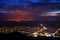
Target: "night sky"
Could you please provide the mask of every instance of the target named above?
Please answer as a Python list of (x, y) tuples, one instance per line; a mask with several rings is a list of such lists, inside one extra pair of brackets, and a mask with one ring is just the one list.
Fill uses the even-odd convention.
[[(49, 0), (51, 1), (47, 0), (0, 0), (0, 20), (4, 20), (13, 21), (17, 21), (26, 20), (24, 21), (31, 20), (40, 20), (41, 19), (45, 20), (47, 19), (43, 16), (47, 16), (48, 17), (49, 16), (54, 16), (54, 18), (52, 20), (56, 20), (55, 16), (56, 18), (56, 16), (60, 16), (60, 14), (57, 13), (60, 13), (60, 1), (58, 0)], [(50, 17), (48, 19), (50, 18), (51, 21), (51, 18)], [(44, 17), (41, 17), (42, 16)]]

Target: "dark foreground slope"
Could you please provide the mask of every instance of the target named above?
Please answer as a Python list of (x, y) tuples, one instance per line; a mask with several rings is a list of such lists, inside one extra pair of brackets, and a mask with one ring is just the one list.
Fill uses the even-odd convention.
[(17, 32), (13, 32), (15, 33), (5, 34), (0, 33), (0, 40), (59, 40), (59, 38), (54, 38), (50, 37), (52, 38), (48, 37), (43, 38), (41, 37), (29, 37)]

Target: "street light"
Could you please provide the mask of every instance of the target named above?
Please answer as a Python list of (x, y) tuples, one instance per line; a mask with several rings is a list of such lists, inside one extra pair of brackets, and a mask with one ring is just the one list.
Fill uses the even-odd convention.
[(37, 33), (33, 33), (33, 36), (36, 37), (38, 36)]

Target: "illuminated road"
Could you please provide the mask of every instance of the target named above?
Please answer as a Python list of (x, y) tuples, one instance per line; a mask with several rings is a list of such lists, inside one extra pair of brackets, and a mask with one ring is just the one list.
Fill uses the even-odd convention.
[[(37, 37), (37, 35), (42, 36), (51, 36), (53, 34), (54, 37), (56, 36), (54, 36), (55, 34), (59, 34), (58, 31), (60, 31), (60, 28), (47, 28), (41, 24), (39, 24), (43, 27), (24, 27), (20, 26), (14, 27), (1, 27), (0, 29), (0, 33), (6, 33), (6, 34), (14, 32), (19, 32), (23, 34), (27, 34), (27, 36), (30, 35), (28, 36), (33, 36)], [(60, 36), (59, 35), (59, 37), (60, 37)]]
[[(51, 28), (45, 29), (38, 27), (9, 27), (7, 28), (0, 28), (0, 33), (6, 33), (7, 34), (13, 32), (19, 32), (25, 34), (23, 33), (29, 34), (33, 36), (33, 34), (35, 34), (39, 35), (43, 33), (44, 32), (45, 33), (44, 31), (47, 30), (52, 30), (54, 35), (55, 34), (60, 30), (60, 27), (59, 29), (57, 28)], [(46, 35), (42, 34), (44, 35), (44, 36)], [(55, 30), (56, 30), (56, 31), (55, 32)], [(42, 36), (42, 35), (41, 35), (41, 36)]]

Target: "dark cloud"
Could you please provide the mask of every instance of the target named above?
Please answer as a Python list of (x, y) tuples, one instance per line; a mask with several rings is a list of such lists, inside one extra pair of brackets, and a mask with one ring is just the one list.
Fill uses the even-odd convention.
[[(45, 20), (49, 19), (50, 20), (55, 20), (55, 17), (54, 17), (51, 19), (51, 17), (41, 17), (42, 14), (43, 16), (46, 11), (49, 12), (47, 11), (58, 10), (59, 9), (60, 11), (60, 5), (59, 7), (57, 3), (47, 3), (43, 2), (45, 3), (40, 2), (42, 3), (38, 2), (33, 2), (35, 3), (28, 1), (30, 2), (26, 2), (30, 4), (29, 5), (25, 5), (25, 3), (21, 2), (24, 4), (21, 5), (18, 3), (19, 1), (16, 2), (16, 0), (15, 1), (11, 3), (12, 2), (8, 3), (4, 2), (7, 4), (4, 6), (2, 4), (1, 8), (2, 7), (6, 9), (4, 10), (7, 12), (2, 12), (2, 15), (0, 12), (0, 20)], [(11, 0), (11, 1), (12, 1), (13, 0)], [(37, 1), (38, 0), (36, 0), (36, 1)], [(27, 6), (28, 6), (28, 7), (27, 8)], [(5, 7), (6, 7), (7, 8), (5, 8)]]
[[(58, 14), (52, 14), (54, 13), (50, 14), (49, 13), (51, 12), (46, 13), (38, 12), (39, 11), (35, 9), (31, 9), (29, 10), (23, 10), (11, 11), (7, 12), (9, 13), (4, 13), (0, 14), (0, 19), (2, 20), (15, 21), (21, 21), (22, 20), (27, 21), (32, 20), (30, 21), (35, 20), (52, 20), (57, 21), (55, 20), (60, 20), (58, 15), (60, 14), (56, 15)], [(42, 11), (42, 10), (41, 9), (41, 11)], [(49, 16), (46, 16), (47, 15)], [(53, 16), (50, 16), (51, 15)]]

